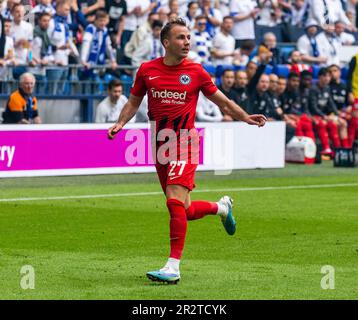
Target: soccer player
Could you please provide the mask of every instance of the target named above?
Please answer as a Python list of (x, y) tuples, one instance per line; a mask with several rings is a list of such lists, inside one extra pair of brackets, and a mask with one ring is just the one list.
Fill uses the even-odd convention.
[[(200, 64), (194, 63), (187, 59), (190, 48), (190, 32), (183, 19), (178, 18), (167, 23), (161, 31), (161, 41), (165, 49), (165, 56), (142, 64), (139, 68), (128, 101), (123, 108), (116, 123), (108, 130), (108, 136), (111, 140), (136, 113), (144, 95), (148, 93), (148, 113), (151, 124), (155, 126), (156, 142), (158, 152), (152, 152), (155, 156), (155, 165), (161, 185), (166, 197), (166, 203), (170, 216), (170, 253), (168, 261), (162, 269), (146, 273), (150, 280), (171, 283), (177, 283), (180, 278), (179, 264), (183, 251), (187, 228), (187, 221), (199, 219), (207, 215), (219, 215), (228, 234), (233, 235), (236, 229), (236, 223), (232, 213), (232, 199), (226, 195), (217, 202), (199, 201), (191, 201), (190, 194), (194, 187), (194, 177), (198, 162), (199, 145), (198, 140), (198, 134), (194, 126), (197, 100), (200, 91), (219, 107), (223, 113), (231, 115), (235, 119), (243, 121), (251, 125), (263, 126), (267, 120), (264, 115), (249, 115), (217, 89), (209, 75)], [(164, 151), (160, 148), (168, 137), (173, 142), (167, 141), (171, 147)], [(189, 139), (182, 139), (182, 131), (189, 132)], [(179, 142), (169, 137), (171, 132), (176, 136), (180, 136)], [(172, 156), (165, 158), (168, 150)], [(188, 150), (182, 151), (184, 144)]]

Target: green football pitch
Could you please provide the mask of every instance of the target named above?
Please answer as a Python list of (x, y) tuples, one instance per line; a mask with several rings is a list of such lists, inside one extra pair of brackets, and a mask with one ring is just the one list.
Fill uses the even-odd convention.
[[(165, 263), (169, 250), (169, 217), (156, 175), (151, 174), (68, 177), (0, 179), (0, 299), (269, 299), (358, 299), (358, 169), (333, 169), (331, 161), (315, 166), (289, 165), (284, 169), (254, 170), (240, 170), (226, 176), (217, 176), (210, 172), (197, 173), (197, 187), (191, 198), (217, 201), (224, 194), (230, 195), (235, 201), (234, 213), (238, 222), (237, 232), (233, 237), (226, 234), (218, 217), (208, 216), (201, 220), (189, 222), (186, 244), (181, 265), (181, 280), (178, 285), (165, 285), (150, 282), (145, 276), (146, 272), (161, 267)], [(26, 289), (30, 283), (34, 283), (34, 289)], [(30, 273), (22, 268), (31, 265)], [(34, 274), (33, 282), (26, 281)]]

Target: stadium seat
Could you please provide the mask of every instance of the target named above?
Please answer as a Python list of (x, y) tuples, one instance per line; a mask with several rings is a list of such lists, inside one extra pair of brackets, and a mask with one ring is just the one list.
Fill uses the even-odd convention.
[(318, 75), (320, 68), (320, 67), (316, 65), (312, 65), (312, 71), (313, 77), (314, 79), (318, 79)]
[(280, 49), (283, 58), (284, 60), (284, 62), (288, 62), (288, 60), (292, 51), (294, 51), (296, 47), (295, 44), (281, 44), (281, 43), (276, 46)]
[(289, 74), (290, 70), (288, 66), (286, 65), (277, 65), (274, 67), (273, 74), (274, 72), (277, 76), (282, 77), (283, 77), (287, 78)]
[(235, 66), (231, 65), (220, 65), (216, 67), (216, 71), (215, 76), (218, 78), (220, 78), (224, 70), (228, 70), (227, 69), (235, 71)]
[(349, 69), (348, 67), (342, 67), (341, 70), (341, 79), (345, 81), (347, 80), (348, 73)]
[(120, 79), (123, 85), (123, 94), (127, 96), (129, 96), (130, 92), (130, 89), (133, 82), (133, 77), (125, 74), (122, 74), (120, 77)]
[(216, 73), (216, 67), (214, 65), (204, 64), (203, 67), (209, 74), (215, 75)]
[(276, 26), (272, 27), (257, 25), (255, 27), (256, 43), (260, 44), (261, 43), (263, 42), (263, 37), (265, 33), (270, 32), (274, 33), (278, 42), (282, 42), (283, 41), (282, 32), (281, 26)]
[(274, 67), (270, 65), (266, 65), (264, 73), (267, 75), (271, 75), (269, 74), (273, 73), (273, 71)]

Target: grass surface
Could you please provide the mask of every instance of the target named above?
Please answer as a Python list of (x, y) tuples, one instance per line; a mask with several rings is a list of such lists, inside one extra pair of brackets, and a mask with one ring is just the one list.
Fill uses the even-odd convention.
[[(169, 250), (168, 227), (168, 216), (163, 195), (155, 194), (141, 196), (0, 202), (0, 299), (358, 299), (358, 169), (335, 169), (330, 162), (315, 166), (288, 165), (285, 169), (236, 171), (228, 176), (215, 176), (211, 173), (197, 173), (197, 191), (207, 189), (256, 188), (250, 191), (225, 191), (235, 199), (235, 214), (238, 221), (238, 231), (232, 238), (226, 234), (218, 217), (210, 216), (198, 221), (189, 222), (186, 245), (181, 265), (182, 279), (177, 286), (160, 285), (150, 282), (145, 276), (145, 272), (161, 267), (165, 262)], [(75, 177), (0, 179), (0, 199), (149, 192), (161, 191), (155, 174)], [(20, 286), (21, 277), (20, 270), (23, 265), (32, 265), (35, 271), (35, 290), (23, 290)], [(335, 268), (335, 290), (321, 289), (321, 267), (329, 264)], [(224, 192), (192, 192), (192, 199), (218, 200)], [(306, 186), (323, 184), (342, 184), (338, 187), (291, 189), (258, 189), (267, 187)]]

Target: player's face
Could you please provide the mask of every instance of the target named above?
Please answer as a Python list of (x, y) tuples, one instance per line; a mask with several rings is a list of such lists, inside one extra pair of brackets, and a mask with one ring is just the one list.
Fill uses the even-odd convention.
[(236, 81), (235, 81), (237, 86), (241, 88), (245, 87), (248, 83), (248, 81), (247, 74), (245, 72), (241, 71), (239, 71), (236, 75)]
[(269, 78), (270, 80), (270, 85), (269, 87), (270, 91), (275, 92), (277, 89), (279, 77), (278, 79), (277, 75), (272, 74), (272, 76), (271, 74)]
[(266, 75), (262, 75), (260, 78), (259, 82), (257, 86), (257, 89), (262, 92), (264, 92), (268, 90), (269, 88), (269, 77)]
[(319, 82), (322, 87), (329, 85), (330, 81), (331, 81), (331, 77), (329, 73), (328, 73), (324, 75), (321, 75), (319, 78)]
[(113, 88), (109, 91), (110, 99), (111, 101), (116, 102), (117, 102), (120, 97), (122, 94), (123, 90), (122, 86), (117, 86)]
[(287, 85), (287, 83), (285, 79), (279, 79), (278, 86), (277, 88), (278, 94), (282, 94), (285, 90)]
[(340, 68), (339, 70), (337, 67), (334, 67), (330, 68), (330, 70), (331, 76), (333, 80), (338, 80), (341, 76)]
[(303, 77), (302, 82), (303, 87), (306, 88), (310, 88), (312, 84), (312, 77), (308, 76), (304, 76), (306, 77)]
[(164, 42), (166, 51), (166, 53), (172, 56), (174, 56), (180, 59), (183, 59), (187, 57), (190, 49), (190, 33), (187, 27), (178, 25), (175, 25), (170, 31), (168, 39)]
[(298, 90), (300, 82), (299, 77), (293, 77), (288, 80), (288, 85), (291, 90)]

